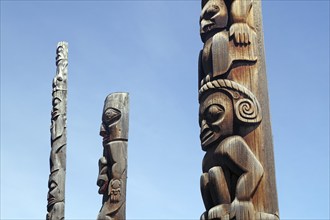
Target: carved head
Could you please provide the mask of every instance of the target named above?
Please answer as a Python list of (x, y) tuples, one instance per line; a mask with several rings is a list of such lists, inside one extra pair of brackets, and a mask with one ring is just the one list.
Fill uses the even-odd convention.
[(214, 35), (216, 32), (220, 31), (225, 28), (226, 28), (228, 21), (228, 12), (227, 7), (224, 1), (225, 0), (209, 0), (207, 1), (203, 1), (202, 4), (202, 10), (200, 18), (200, 32), (202, 40), (204, 43), (208, 40), (207, 39)]
[(62, 190), (60, 189), (64, 189), (64, 174), (65, 176), (63, 169), (59, 169), (59, 170), (52, 172), (49, 179), (48, 184), (49, 192), (48, 190), (47, 201), (48, 199), (47, 209), (51, 209), (49, 208), (55, 204), (55, 203), (64, 201), (64, 193), (60, 191)]
[(222, 140), (226, 137), (233, 134), (233, 107), (231, 99), (224, 93), (216, 92), (208, 95), (200, 106), (199, 118), (201, 130), (200, 135), (201, 144), (204, 151), (206, 147), (218, 140)]
[(56, 58), (56, 62), (57, 70), (55, 78), (53, 80), (53, 90), (54, 92), (60, 90), (67, 90), (67, 76), (68, 56), (68, 44), (65, 42), (59, 42), (57, 46), (57, 49), (56, 54), (57, 54)]
[(232, 135), (238, 135), (243, 136), (249, 133), (256, 128), (262, 119), (261, 111), (259, 103), (254, 95), (247, 89), (238, 83), (228, 80), (219, 79), (207, 83), (202, 86), (199, 91), (200, 110), (199, 113), (201, 131), (200, 136), (202, 148), (204, 150), (223, 140), (225, 138)]
[(102, 122), (100, 130), (100, 134), (106, 142), (117, 140), (128, 140), (128, 111), (129, 113), (128, 106), (128, 93), (113, 93), (108, 95), (105, 101), (104, 106), (102, 118)]
[(61, 95), (63, 96), (59, 91), (55, 91), (54, 93), (54, 97), (52, 101), (53, 108), (51, 114), (52, 117), (50, 118), (52, 119), (51, 124), (51, 140), (53, 141), (57, 138), (61, 136), (63, 134), (66, 121), (65, 110), (65, 105), (61, 98), (62, 98)]

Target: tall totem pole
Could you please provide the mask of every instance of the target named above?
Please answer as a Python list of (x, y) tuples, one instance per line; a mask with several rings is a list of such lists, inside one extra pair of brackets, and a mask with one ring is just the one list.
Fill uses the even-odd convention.
[(265, 66), (261, 10), (261, 1), (245, 0), (202, 0), (202, 10), (200, 18), (200, 33), (204, 46), (200, 53), (199, 60), (199, 80), (198, 84), (200, 109), (199, 108), (200, 137), (202, 149), (206, 152), (202, 162), (201, 192), (206, 211), (201, 215), (201, 219), (209, 220), (214, 219), (228, 220), (279, 219), (274, 164), (273, 147), (269, 113), (268, 93)]
[(65, 192), (66, 159), (66, 117), (67, 95), (67, 77), (68, 55), (68, 44), (65, 42), (59, 42), (57, 46), (56, 55), (56, 65), (57, 67), (56, 74), (53, 80), (52, 100), (51, 125), (50, 131), (51, 133), (51, 142), (50, 165), (50, 174), (48, 184), (49, 189), (47, 198), (48, 202), (47, 207), (47, 212), (46, 220), (64, 220)]
[(104, 104), (100, 134), (103, 138), (103, 155), (99, 160), (99, 175), (97, 180), (97, 184), (99, 187), (99, 194), (103, 194), (102, 206), (98, 215), (98, 220), (122, 220), (126, 219), (125, 213), (126, 205), (126, 190), (127, 168), (127, 148), (128, 136), (129, 114), (129, 98), (128, 93), (113, 93), (107, 96)]

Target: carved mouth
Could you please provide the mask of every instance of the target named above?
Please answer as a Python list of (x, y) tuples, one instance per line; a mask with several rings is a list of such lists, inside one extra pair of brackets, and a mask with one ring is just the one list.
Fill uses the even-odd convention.
[(106, 193), (108, 186), (108, 182), (106, 182), (102, 180), (102, 183), (98, 183), (102, 186), (100, 187), (98, 192), (100, 193), (98, 194), (102, 194)]
[(226, 29), (224, 28), (217, 27), (217, 25), (212, 23), (213, 24), (207, 24), (201, 28), (200, 34), (201, 34), (202, 39), (204, 43), (210, 38), (212, 37), (217, 33)]
[(48, 206), (50, 206), (56, 203), (56, 199), (52, 196), (51, 196), (47, 199), (48, 201)]
[(205, 33), (206, 33), (212, 30), (214, 26), (214, 24), (212, 23), (208, 24), (206, 24), (206, 25), (202, 27), (202, 32)]
[(59, 117), (60, 113), (58, 109), (54, 108), (54, 109), (51, 115), (52, 115), (52, 119), (55, 119), (58, 115)]
[(110, 138), (107, 134), (106, 136), (103, 136), (103, 143), (107, 143), (110, 142)]
[(201, 134), (200, 136), (201, 142), (202, 145), (206, 145), (204, 144), (213, 136), (213, 132), (212, 131), (207, 129), (208, 130), (204, 130)]

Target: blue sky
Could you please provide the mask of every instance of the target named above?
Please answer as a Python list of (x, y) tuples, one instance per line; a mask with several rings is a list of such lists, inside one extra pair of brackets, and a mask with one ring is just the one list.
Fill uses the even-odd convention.
[[(96, 180), (98, 172), (97, 162), (102, 153), (102, 138), (98, 135), (104, 99), (110, 92), (125, 91), (130, 93), (130, 123), (128, 165), (127, 219), (198, 219), (204, 209), (199, 189), (199, 182), (203, 153), (199, 141), (197, 86), (197, 62), (202, 43), (199, 36), (200, 1), (16, 1), (1, 1), (1, 202), (0, 219), (44, 219), (46, 214), (49, 167), (50, 139), (51, 85), (55, 72), (55, 50), (58, 41), (69, 41), (67, 174), (66, 189), (66, 219), (95, 219), (101, 206), (101, 197), (97, 192)], [(263, 21), (270, 106), (274, 145), (277, 187), (281, 219), (329, 219), (329, 1), (265, 1), (263, 3)]]

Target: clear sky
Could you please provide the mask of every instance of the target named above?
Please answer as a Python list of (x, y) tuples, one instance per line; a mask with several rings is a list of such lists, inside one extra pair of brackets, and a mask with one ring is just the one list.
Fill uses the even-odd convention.
[[(55, 73), (55, 50), (58, 41), (69, 41), (67, 173), (66, 190), (66, 219), (95, 219), (101, 206), (101, 197), (97, 192), (98, 159), (102, 154), (102, 138), (98, 135), (104, 99), (110, 92), (125, 91), (130, 92), (130, 123), (128, 165), (127, 219), (198, 219), (204, 209), (199, 188), (203, 153), (199, 140), (197, 85), (197, 64), (199, 51), (202, 47), (199, 32), (200, 1), (5, 1), (1, 0), (1, 202), (0, 219), (44, 219), (46, 214), (49, 167), (50, 141), (51, 84)], [(269, 1), (263, 1), (263, 21), (270, 106), (274, 145), (277, 185), (280, 215), (282, 219), (329, 219), (329, 1)]]

